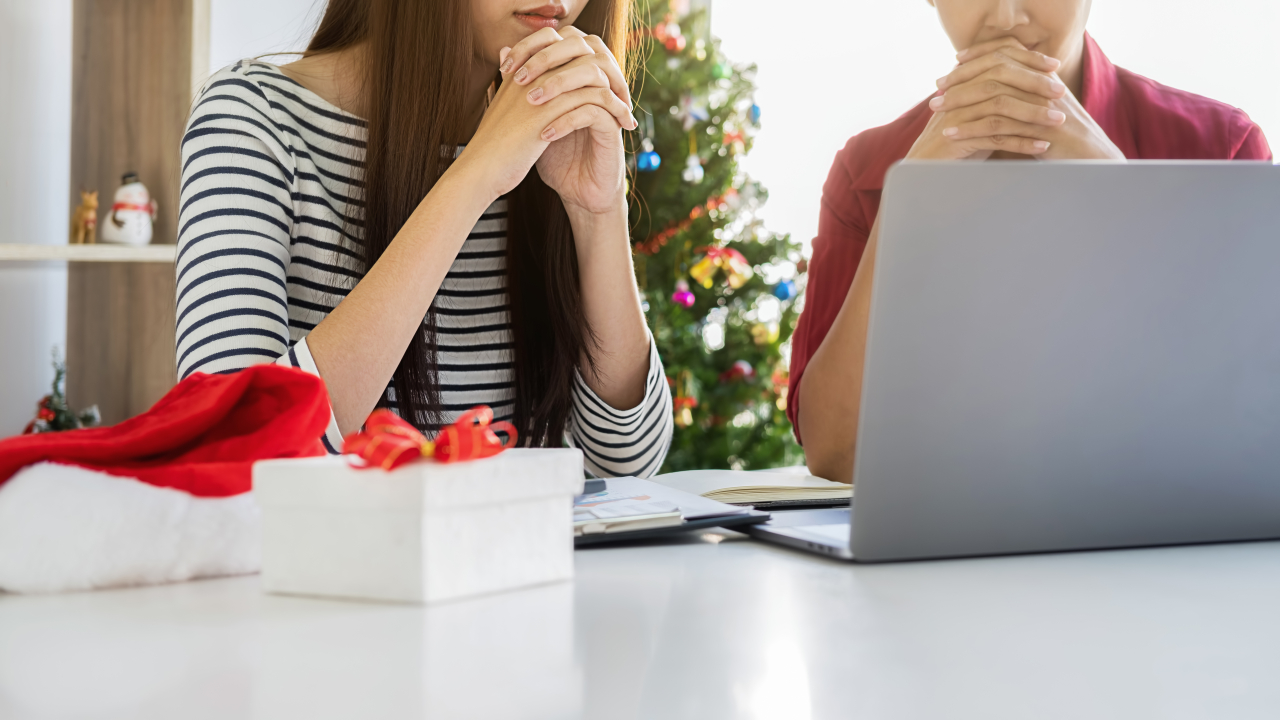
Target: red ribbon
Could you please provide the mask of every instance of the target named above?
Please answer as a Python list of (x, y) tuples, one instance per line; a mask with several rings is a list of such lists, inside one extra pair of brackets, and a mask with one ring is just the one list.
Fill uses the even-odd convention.
[(146, 205), (125, 203), (123, 202), (115, 202), (112, 207), (112, 213), (121, 210), (130, 210), (144, 212), (150, 214), (154, 212), (153, 208), (150, 204)]
[[(385, 409), (375, 410), (367, 420), (364, 430), (351, 434), (344, 439), (343, 453), (358, 455), (366, 462), (365, 467), (379, 467), (385, 470), (391, 470), (416, 459), (433, 456), (440, 462), (449, 463), (491, 457), (515, 445), (518, 431), (508, 422), (492, 423), (493, 413), (489, 407), (481, 405), (466, 412), (453, 424), (444, 428), (433, 443), (410, 424), (395, 414)], [(508, 432), (508, 440), (505, 446), (494, 432), (495, 428)]]

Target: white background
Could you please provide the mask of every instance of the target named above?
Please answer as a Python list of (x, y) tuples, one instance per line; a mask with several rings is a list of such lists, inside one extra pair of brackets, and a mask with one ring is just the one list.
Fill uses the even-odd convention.
[[(712, 28), (730, 59), (759, 64), (757, 101), (762, 109), (762, 130), (743, 167), (771, 191), (762, 216), (774, 232), (788, 232), (807, 243), (816, 232), (821, 189), (835, 154), (856, 132), (892, 121), (934, 92), (934, 81), (954, 66), (954, 52), (927, 0), (814, 0), (781, 4), (764, 0), (713, 0)], [(1207, 96), (1243, 108), (1267, 132), (1274, 150), (1280, 147), (1280, 2), (1275, 0), (1094, 0), (1089, 30), (1113, 63), (1168, 85)]]
[[(770, 227), (808, 242), (815, 231), (822, 183), (836, 151), (856, 132), (891, 121), (930, 93), (933, 81), (952, 66), (952, 51), (926, 0), (814, 0), (779, 4), (762, 0), (714, 0), (713, 30), (733, 60), (757, 62), (763, 123), (756, 147), (743, 165), (769, 188), (772, 196), (763, 214)], [(0, 0), (0, 169), (0, 242), (65, 243), (69, 176), (71, 0)], [(1271, 0), (1096, 0), (1090, 29), (1115, 63), (1170, 85), (1206, 95), (1246, 109), (1280, 147), (1280, 53), (1276, 49), (1280, 2)], [(0, 262), (0, 437), (20, 431), (53, 377), (48, 363), (50, 346), (65, 343), (65, 267)], [(321, 6), (319, 0), (212, 0), (211, 68), (217, 69), (245, 56), (304, 48)]]

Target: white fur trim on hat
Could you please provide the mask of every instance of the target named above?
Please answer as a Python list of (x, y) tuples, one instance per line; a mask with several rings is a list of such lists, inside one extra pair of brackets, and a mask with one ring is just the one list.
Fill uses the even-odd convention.
[(261, 562), (261, 523), (259, 510), (250, 493), (224, 498), (201, 498), (179, 491), (77, 467), (45, 462), (26, 467), (0, 487), (0, 590), (24, 593), (43, 593), (184, 581), (196, 578), (258, 572)]

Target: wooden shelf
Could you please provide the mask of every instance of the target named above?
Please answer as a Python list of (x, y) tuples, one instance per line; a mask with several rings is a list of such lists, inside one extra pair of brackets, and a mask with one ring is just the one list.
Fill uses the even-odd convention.
[(57, 261), (80, 262), (126, 262), (175, 263), (177, 246), (157, 244), (142, 246), (116, 245), (110, 244), (68, 245), (0, 244), (0, 261)]

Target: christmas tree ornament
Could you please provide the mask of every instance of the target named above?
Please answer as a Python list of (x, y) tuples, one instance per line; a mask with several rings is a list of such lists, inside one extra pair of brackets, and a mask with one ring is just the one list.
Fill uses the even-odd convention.
[(695, 185), (701, 183), (705, 176), (705, 172), (700, 159), (696, 154), (691, 154), (687, 159), (686, 166), (682, 173), (682, 179), (686, 182)]
[(753, 366), (748, 362), (744, 360), (737, 360), (725, 371), (720, 374), (719, 378), (720, 382), (724, 383), (751, 379), (755, 377), (756, 372)]
[(775, 403), (778, 410), (785, 412), (787, 407), (787, 400), (789, 381), (789, 373), (785, 366), (780, 363), (775, 369), (771, 377), (771, 381), (774, 394), (777, 396)]
[(696, 123), (709, 121), (710, 117), (706, 102), (690, 93), (684, 93), (681, 98), (678, 115), (682, 120), (682, 127), (685, 132), (690, 132)]
[(727, 130), (724, 134), (722, 143), (725, 147), (729, 148), (736, 154), (741, 154), (745, 152), (744, 136), (741, 130)]
[(102, 242), (136, 245), (146, 245), (151, 242), (154, 222), (157, 215), (158, 208), (145, 186), (140, 182), (136, 173), (128, 172), (122, 178), (120, 188), (116, 191), (110, 212), (104, 220), (100, 237)]
[(686, 38), (682, 34), (682, 30), (670, 14), (663, 21), (654, 26), (651, 34), (670, 52), (679, 52), (684, 50), (687, 44)]
[(766, 345), (777, 341), (779, 334), (779, 327), (777, 323), (756, 323), (751, 328), (751, 333), (753, 341), (756, 345)]
[(657, 170), (661, 165), (661, 157), (654, 150), (653, 141), (646, 137), (642, 139), (641, 146), (641, 151), (636, 158), (636, 167), (639, 172), (652, 172)]
[(731, 68), (726, 62), (717, 62), (712, 68), (712, 77), (718, 80), (730, 78), (732, 73)]
[(808, 268), (808, 260), (802, 257), (797, 261), (796, 265), (797, 273), (802, 274), (806, 273)]
[(690, 277), (705, 288), (709, 289), (713, 286), (714, 282), (713, 278), (718, 267), (714, 259), (709, 255), (704, 257), (692, 266), (689, 271)]
[(643, 119), (640, 124), (641, 144), (640, 152), (636, 154), (635, 162), (637, 171), (642, 172), (655, 172), (661, 165), (662, 159), (655, 149), (653, 138), (654, 137), (653, 114), (649, 112), (645, 112), (640, 115)]
[(637, 252), (646, 255), (653, 255), (662, 249), (671, 238), (688, 229), (694, 221), (702, 217), (713, 209), (718, 209), (723, 206), (730, 209), (736, 209), (740, 206), (738, 190), (730, 187), (724, 194), (710, 198), (704, 205), (695, 205), (686, 218), (674, 224), (655, 234), (636, 246)]
[(728, 285), (735, 290), (741, 288), (753, 274), (753, 270), (742, 253), (733, 248), (711, 247), (704, 247), (697, 250), (707, 254), (691, 268), (689, 274), (694, 280), (708, 289), (712, 287), (716, 270), (721, 269), (725, 271)]
[(791, 280), (783, 280), (776, 285), (773, 289), (773, 295), (779, 299), (784, 301), (789, 300), (795, 297), (797, 291), (795, 282)]
[(98, 191), (89, 192), (80, 190), (81, 203), (73, 212), (69, 240), (69, 244), (95, 244), (97, 223)]
[(684, 370), (679, 373), (679, 379), (671, 383), (674, 387), (676, 394), (673, 400), (674, 423), (681, 429), (689, 428), (693, 423), (692, 409), (698, 407), (698, 401), (693, 383), (692, 373), (688, 370)]
[(690, 308), (694, 305), (696, 298), (690, 290), (688, 283), (683, 279), (676, 280), (675, 289), (672, 295), (672, 301), (686, 308)]
[(689, 428), (693, 423), (693, 419), (691, 409), (694, 405), (687, 405), (681, 402), (691, 400), (687, 398), (676, 398), (673, 402), (673, 406), (675, 410), (674, 422), (677, 427), (683, 429)]
[(749, 115), (750, 122), (755, 126), (759, 126), (761, 117), (761, 109), (759, 105), (753, 103), (750, 108)]
[(719, 266), (726, 271), (728, 284), (735, 290), (741, 288), (753, 274), (751, 266), (740, 252), (732, 248), (722, 248), (718, 258)]
[(95, 405), (74, 414), (67, 405), (64, 389), (66, 369), (55, 348), (53, 360), (55, 375), (52, 386), (52, 392), (37, 403), (37, 415), (23, 430), (23, 435), (70, 430), (97, 426), (101, 423), (99, 408)]

